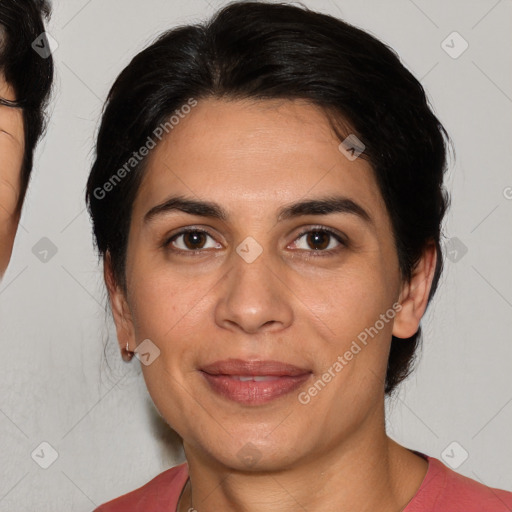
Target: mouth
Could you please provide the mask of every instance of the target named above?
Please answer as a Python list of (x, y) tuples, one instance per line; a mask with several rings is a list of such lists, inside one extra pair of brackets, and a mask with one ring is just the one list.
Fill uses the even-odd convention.
[(294, 391), (306, 382), (312, 375), (312, 370), (277, 361), (246, 361), (238, 359), (228, 359), (222, 361), (218, 361), (201, 368), (200, 371), (212, 391), (232, 401), (246, 405), (262, 405)]

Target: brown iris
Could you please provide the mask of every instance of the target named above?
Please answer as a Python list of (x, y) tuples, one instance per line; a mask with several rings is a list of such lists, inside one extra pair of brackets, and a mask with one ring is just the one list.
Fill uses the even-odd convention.
[(201, 249), (205, 245), (207, 236), (205, 233), (197, 231), (192, 231), (183, 234), (183, 239), (185, 244), (188, 249), (193, 250)]
[[(328, 233), (320, 231), (311, 231), (307, 236), (307, 241), (308, 245), (316, 250), (324, 249), (328, 247), (331, 235)], [(313, 247), (318, 246), (320, 247)]]

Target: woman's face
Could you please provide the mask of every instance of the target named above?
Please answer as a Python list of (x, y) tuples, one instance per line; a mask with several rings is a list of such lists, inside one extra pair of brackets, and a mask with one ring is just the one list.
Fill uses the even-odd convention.
[[(110, 289), (120, 346), (130, 345), (131, 350), (146, 339), (142, 367), (147, 387), (161, 415), (183, 437), (187, 454), (195, 453), (233, 468), (276, 469), (330, 453), (351, 435), (370, 435), (382, 427), (383, 387), (392, 333), (403, 338), (416, 333), (418, 321), (405, 318), (393, 326), (393, 305), (403, 292), (390, 221), (369, 163), (360, 158), (350, 159), (338, 149), (339, 144), (321, 110), (300, 101), (225, 101), (210, 99), (200, 101), (149, 155), (147, 170), (133, 207), (126, 263), (126, 296), (118, 289)], [(337, 208), (323, 209), (307, 202), (334, 199)], [(186, 206), (169, 200), (178, 197), (191, 202)], [(249, 362), (268, 361), (283, 363), (258, 366)], [(259, 382), (246, 379), (259, 374)], [(182, 229), (201, 230), (183, 234)], [(216, 209), (199, 206), (204, 202)]]
[[(24, 151), (23, 115), (21, 109), (0, 105), (0, 278), (3, 274), (9, 261), (19, 216), (17, 206), (20, 190), (20, 177)], [(13, 88), (6, 82), (2, 73), (0, 73), (0, 97), (7, 100), (15, 100), (15, 94)]]

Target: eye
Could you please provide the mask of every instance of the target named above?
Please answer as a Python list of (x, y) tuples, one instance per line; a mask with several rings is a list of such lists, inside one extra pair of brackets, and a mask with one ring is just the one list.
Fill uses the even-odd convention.
[[(222, 246), (216, 242), (214, 240), (208, 232), (204, 230), (196, 228), (188, 228), (182, 230), (174, 235), (165, 242), (165, 247), (170, 246), (171, 250), (187, 252), (198, 252), (204, 249), (220, 248)], [(207, 241), (211, 238), (211, 242)]]
[[(347, 245), (347, 242), (342, 235), (327, 228), (321, 227), (314, 227), (300, 233), (293, 243), (293, 248), (302, 251), (306, 251), (316, 256), (327, 255), (337, 252), (340, 248)], [(178, 253), (182, 253), (197, 254), (206, 249), (217, 249), (222, 248), (221, 244), (216, 242), (212, 236), (205, 230), (191, 227), (183, 229), (166, 240), (163, 245), (172, 251)]]
[(332, 253), (337, 251), (341, 247), (347, 245), (343, 237), (339, 234), (329, 229), (321, 227), (316, 228), (310, 228), (299, 235), (294, 243), (296, 249), (303, 250), (315, 253)]

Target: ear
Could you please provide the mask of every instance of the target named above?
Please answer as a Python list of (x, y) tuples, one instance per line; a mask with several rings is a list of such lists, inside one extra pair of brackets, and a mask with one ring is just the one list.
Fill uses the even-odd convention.
[[(119, 346), (123, 360), (130, 361), (133, 355), (133, 351), (135, 348), (135, 338), (134, 327), (131, 312), (125, 296), (124, 292), (116, 280), (113, 272), (110, 253), (107, 251), (104, 258), (104, 278), (107, 288), (109, 296), (111, 308), (116, 329)], [(127, 343), (129, 349), (127, 352)]]
[(398, 338), (409, 338), (417, 332), (422, 317), (427, 307), (429, 295), (435, 271), (437, 258), (436, 244), (432, 241), (425, 249), (421, 258), (412, 273), (411, 280), (403, 285), (400, 293), (400, 297), (398, 301), (402, 307), (395, 317), (392, 334)]

